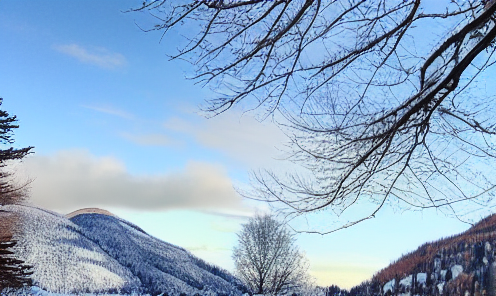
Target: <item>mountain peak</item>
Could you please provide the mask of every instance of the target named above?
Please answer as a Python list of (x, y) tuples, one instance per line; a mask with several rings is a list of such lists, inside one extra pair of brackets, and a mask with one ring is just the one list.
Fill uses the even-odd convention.
[(117, 216), (106, 210), (97, 208), (83, 208), (70, 213), (65, 216), (69, 219), (82, 214), (99, 214), (108, 216), (117, 217)]

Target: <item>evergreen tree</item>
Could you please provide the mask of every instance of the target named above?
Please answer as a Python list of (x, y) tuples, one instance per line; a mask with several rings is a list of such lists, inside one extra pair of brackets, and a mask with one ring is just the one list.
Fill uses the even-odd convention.
[[(20, 148), (18, 149), (11, 147), (14, 142), (13, 135), (13, 130), (20, 127), (14, 123), (17, 121), (16, 116), (12, 116), (4, 110), (0, 110), (0, 144), (10, 146), (6, 149), (0, 149), (0, 212), (3, 205), (17, 203), (27, 197), (25, 190), (26, 185), (18, 186), (11, 180), (12, 173), (5, 169), (11, 160), (20, 160), (28, 154), (33, 147)], [(0, 290), (7, 288), (18, 288), (32, 284), (29, 276), (33, 273), (29, 271), (31, 267), (23, 264), (24, 262), (15, 258), (13, 251), (7, 250), (17, 243), (14, 241), (4, 241), (0, 243)], [(0, 97), (0, 105), (4, 102)]]
[[(12, 183), (11, 177), (12, 173), (4, 169), (10, 160), (20, 160), (30, 153), (30, 151), (33, 147), (29, 147), (16, 149), (12, 147), (8, 147), (7, 149), (0, 149), (0, 206), (2, 205), (16, 203), (25, 198), (26, 194), (23, 190), (26, 186), (17, 186)], [(15, 124), (17, 120), (16, 115), (12, 116), (7, 112), (3, 110), (0, 110), (0, 144), (9, 146), (14, 143), (13, 134), (13, 129), (19, 128), (19, 126)], [(0, 98), (0, 107), (3, 102), (3, 98)]]
[(12, 256), (13, 252), (8, 249), (14, 246), (17, 242), (12, 241), (10, 242), (0, 242), (0, 291), (5, 288), (20, 288), (24, 286), (28, 286), (32, 284), (31, 280), (29, 277), (32, 273), (30, 270), (32, 266), (25, 265), (23, 261), (16, 259)]

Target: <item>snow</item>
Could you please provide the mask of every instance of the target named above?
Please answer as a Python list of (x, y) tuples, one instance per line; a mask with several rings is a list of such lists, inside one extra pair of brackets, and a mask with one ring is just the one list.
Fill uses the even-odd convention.
[(463, 267), (460, 265), (453, 265), (455, 266), (451, 267), (452, 277), (454, 279), (461, 273), (463, 272)]
[(442, 271), (441, 269), (440, 276), (441, 280), (445, 281), (446, 277), (447, 270), (443, 269)]
[(443, 282), (437, 285), (437, 287), (440, 295), (441, 294), (443, 293), (443, 290), (445, 282)]
[(80, 234), (82, 229), (63, 216), (58, 214), (33, 207), (10, 205), (7, 210), (18, 213), (24, 222), (22, 228), (13, 238), (19, 242), (14, 248), (18, 258), (33, 266), (33, 273), (32, 278), (35, 284), (46, 290), (60, 293), (74, 290), (83, 291), (98, 291), (112, 289), (122, 289), (126, 287), (125, 283), (132, 285), (140, 285), (139, 279), (100, 249), (98, 245)]
[(242, 292), (237, 288), (242, 286), (240, 280), (221, 269), (196, 258), (189, 251), (150, 236), (136, 226), (117, 217), (99, 214), (83, 214), (74, 216), (70, 219), (56, 213), (29, 206), (11, 205), (2, 208), (17, 213), (24, 222), (22, 230), (13, 237), (19, 242), (14, 248), (18, 258), (33, 266), (32, 278), (40, 290), (31, 290), (28, 295), (48, 296), (65, 295), (55, 293), (99, 292), (112, 291), (124, 293), (138, 292), (161, 293), (165, 291), (172, 296), (182, 293), (189, 295), (201, 294), (206, 296), (220, 294), (239, 296)]
[(399, 285), (406, 286), (404, 287), (411, 286), (412, 282), (412, 277), (413, 279), (412, 275), (410, 275), (404, 278), (405, 279), (400, 280)]
[(215, 268), (194, 257), (189, 251), (150, 236), (134, 226), (119, 219), (101, 215), (90, 214), (73, 217), (72, 221), (84, 229), (83, 234), (94, 241), (107, 253), (118, 260), (121, 265), (128, 266), (134, 274), (139, 274), (140, 280), (156, 291), (175, 291), (193, 295), (200, 292), (203, 294), (211, 292), (226, 294), (236, 294), (240, 293), (233, 286), (237, 279), (218, 269), (217, 276), (204, 269)]
[(386, 283), (383, 288), (383, 292), (386, 293), (389, 289), (392, 293), (394, 291), (395, 283), (395, 279), (392, 279), (392, 280)]
[(427, 280), (427, 273), (418, 273), (417, 276), (417, 282), (420, 284), (425, 284)]
[[(16, 290), (12, 291), (10, 290), (6, 290), (0, 291), (0, 296), (17, 296), (21, 295), (26, 296), (151, 296), (148, 294), (140, 294), (136, 293), (124, 294), (118, 294), (96, 293), (98, 294), (90, 293), (83, 293), (71, 294), (57, 293), (49, 292), (39, 288), (39, 287), (34, 286), (26, 289)], [(161, 294), (157, 296), (162, 296), (162, 294)]]

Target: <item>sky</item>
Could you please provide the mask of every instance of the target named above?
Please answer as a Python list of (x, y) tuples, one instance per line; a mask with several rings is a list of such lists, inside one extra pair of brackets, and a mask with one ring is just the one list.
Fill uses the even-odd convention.
[[(0, 0), (0, 95), (4, 100), (1, 108), (18, 117), (20, 127), (15, 133), (16, 147), (34, 146), (34, 152), (15, 168), (22, 180), (31, 180), (31, 203), (64, 214), (86, 207), (100, 207), (136, 224), (153, 236), (185, 248), (207, 261), (233, 272), (231, 253), (238, 240), (236, 234), (252, 215), (270, 211), (266, 204), (243, 199), (232, 186), (247, 186), (250, 171), (260, 168), (274, 168), (282, 165), (276, 158), (286, 138), (278, 128), (269, 122), (260, 123), (247, 114), (234, 109), (210, 120), (198, 115), (198, 106), (214, 96), (211, 91), (185, 78), (193, 72), (192, 66), (184, 62), (168, 60), (167, 55), (174, 52), (181, 40), (179, 34), (173, 33), (161, 39), (161, 32), (144, 33), (139, 27), (153, 24), (153, 20), (137, 13), (125, 13), (129, 8), (140, 7), (140, 1), (26, 1)], [(297, 234), (297, 243), (310, 262), (310, 273), (320, 286), (335, 284), (350, 289), (402, 255), (414, 250), (423, 243), (468, 230), (468, 225), (432, 211), (416, 212), (396, 212), (387, 207), (372, 219), (351, 228), (328, 235)], [(325, 216), (314, 215), (315, 222), (328, 223)]]

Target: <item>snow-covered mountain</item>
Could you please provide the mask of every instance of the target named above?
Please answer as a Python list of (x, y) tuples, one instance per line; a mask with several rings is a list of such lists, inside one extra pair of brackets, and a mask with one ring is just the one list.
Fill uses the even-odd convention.
[(162, 241), (149, 235), (137, 226), (119, 218), (106, 211), (97, 209), (88, 209), (75, 212), (66, 217), (57, 213), (34, 207), (15, 205), (3, 206), (1, 209), (16, 213), (23, 224), (14, 234), (13, 239), (19, 241), (15, 247), (16, 256), (34, 268), (32, 278), (37, 286), (47, 291), (64, 293), (75, 292), (119, 292), (124, 293), (137, 292), (155, 295), (165, 292), (169, 295), (179, 295), (183, 292), (187, 295), (240, 295), (246, 290), (240, 281), (226, 271), (205, 262), (182, 248)]

